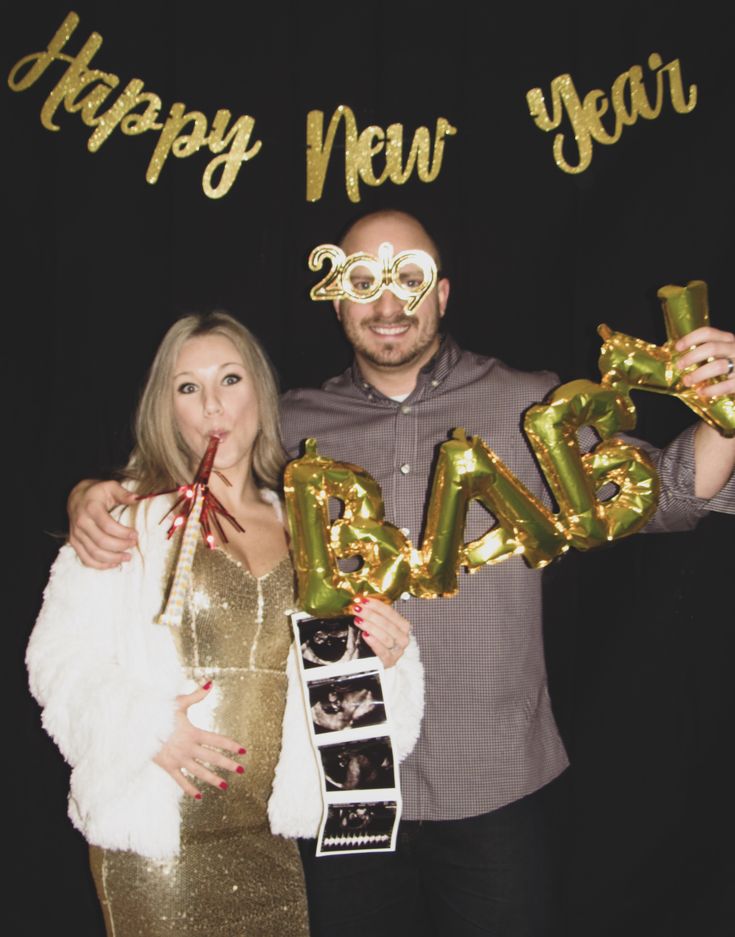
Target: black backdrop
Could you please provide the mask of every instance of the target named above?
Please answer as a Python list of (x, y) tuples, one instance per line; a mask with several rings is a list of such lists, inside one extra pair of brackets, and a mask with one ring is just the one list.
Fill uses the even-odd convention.
[[(254, 116), (263, 151), (243, 167), (230, 193), (218, 201), (203, 196), (200, 179), (210, 154), (168, 160), (156, 186), (144, 179), (157, 134), (127, 137), (116, 131), (95, 155), (86, 151), (89, 128), (60, 108), (56, 134), (40, 126), (39, 109), (64, 69), (57, 63), (27, 92), (1, 91), (4, 170), (4, 282), (10, 424), (5, 536), (13, 585), (9, 621), (11, 691), (6, 858), (18, 873), (5, 912), (12, 934), (37, 935), (55, 928), (92, 936), (102, 928), (85, 871), (85, 845), (65, 820), (66, 768), (39, 726), (38, 711), (26, 692), (21, 657), (57, 543), (48, 533), (64, 530), (64, 497), (74, 479), (111, 470), (126, 459), (130, 415), (144, 371), (166, 326), (183, 311), (221, 307), (236, 313), (264, 340), (286, 387), (318, 383), (345, 366), (349, 354), (327, 305), (309, 303), (308, 250), (333, 236), (357, 210), (393, 206), (417, 212), (442, 233), (454, 290), (446, 322), (460, 342), (524, 368), (553, 368), (565, 379), (597, 376), (598, 322), (658, 342), (665, 336), (654, 292), (663, 283), (708, 280), (714, 324), (734, 327), (728, 283), (732, 209), (732, 24), (707, 4), (562, 2), (532, 5), (375, 3), (361, 7), (211, 2), (197, 7), (156, 0), (144, 4), (76, 3), (82, 21), (68, 45), (74, 55), (94, 29), (105, 39), (92, 65), (128, 79), (138, 76), (163, 99), (164, 114), (176, 100), (211, 117), (219, 107)], [(711, 516), (692, 534), (640, 537), (595, 554), (570, 556), (549, 575), (546, 639), (554, 707), (573, 762), (559, 823), (568, 833), (562, 885), (568, 914), (563, 935), (725, 935), (732, 928), (731, 799), (732, 519)], [(525, 92), (569, 71), (579, 92), (609, 88), (617, 75), (655, 52), (681, 61), (685, 85), (696, 81), (700, 99), (691, 114), (675, 114), (667, 96), (660, 118), (627, 127), (616, 146), (596, 146), (589, 170), (565, 175), (552, 162), (551, 136), (535, 128), (525, 105)], [(443, 115), (455, 126), (437, 182), (362, 188), (359, 207), (345, 196), (340, 130), (321, 201), (305, 200), (305, 118), (316, 107), (328, 118), (340, 102), (354, 108), (359, 127), (403, 122), (406, 133)], [(70, 8), (61, 1), (7, 7), (0, 56), (4, 76), (21, 56), (44, 48)], [(662, 443), (691, 420), (683, 405), (639, 394), (639, 434)]]

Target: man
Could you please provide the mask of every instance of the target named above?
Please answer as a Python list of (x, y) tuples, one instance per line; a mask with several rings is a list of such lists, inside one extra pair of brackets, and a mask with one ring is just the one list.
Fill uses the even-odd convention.
[[(550, 861), (543, 831), (543, 790), (568, 764), (551, 714), (542, 648), (540, 574), (517, 557), (462, 578), (458, 596), (448, 600), (405, 599), (402, 610), (412, 622), (426, 671), (425, 717), (418, 746), (402, 765), (403, 817), (396, 854), (315, 858), (308, 843), (302, 848), (314, 935), (496, 934), (506, 937), (548, 934)], [(537, 497), (546, 498), (543, 481), (518, 424), (521, 414), (555, 385), (553, 374), (516, 372), (497, 361), (462, 351), (438, 330), (449, 298), (449, 281), (443, 277), (410, 317), (401, 301), (388, 289), (370, 304), (339, 301), (335, 311), (356, 354), (352, 367), (317, 390), (291, 391), (283, 399), (284, 440), (293, 457), (306, 436), (316, 437), (321, 455), (363, 466), (381, 484), (387, 518), (418, 544), (436, 448), (457, 425), (484, 439), (519, 480)], [(654, 529), (683, 529), (693, 526), (724, 485), (732, 489), (735, 444), (702, 423), (655, 456), (664, 489)], [(71, 497), (71, 541), (84, 561), (97, 565), (117, 565), (130, 544), (129, 531), (107, 517), (107, 510), (126, 496), (112, 482), (88, 490), (81, 485)], [(341, 245), (346, 255), (364, 251), (377, 256), (381, 243), (391, 242), (394, 251), (424, 249), (440, 265), (435, 243), (415, 219), (398, 211), (367, 215), (350, 228)], [(735, 393), (735, 335), (706, 327), (680, 341), (681, 365), (700, 365), (686, 380), (691, 385), (728, 373), (727, 379), (702, 393)], [(468, 512), (465, 539), (476, 539), (489, 527), (488, 515), (474, 502)]]

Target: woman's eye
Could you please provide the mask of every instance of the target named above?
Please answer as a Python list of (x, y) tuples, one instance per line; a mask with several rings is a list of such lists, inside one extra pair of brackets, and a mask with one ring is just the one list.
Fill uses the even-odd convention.
[(196, 385), (192, 383), (189, 382), (181, 384), (178, 388), (178, 392), (182, 394), (190, 394), (196, 392)]
[(236, 384), (241, 381), (241, 377), (239, 375), (232, 373), (234, 374), (228, 374), (223, 380), (223, 384), (228, 385)]

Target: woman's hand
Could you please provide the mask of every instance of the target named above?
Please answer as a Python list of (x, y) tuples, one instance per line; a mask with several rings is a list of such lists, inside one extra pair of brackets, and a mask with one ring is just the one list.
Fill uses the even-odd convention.
[(362, 629), (363, 638), (386, 668), (393, 666), (400, 658), (408, 645), (411, 627), (410, 623), (390, 605), (375, 597), (360, 596), (355, 599), (350, 609), (355, 616), (355, 624)]
[(216, 749), (221, 749), (240, 755), (245, 754), (245, 748), (231, 739), (222, 735), (197, 728), (189, 721), (187, 713), (189, 707), (203, 700), (211, 687), (211, 682), (194, 692), (177, 697), (178, 708), (174, 731), (153, 760), (158, 765), (172, 777), (185, 793), (198, 800), (203, 796), (182, 772), (185, 771), (211, 785), (226, 790), (228, 783), (207, 767), (206, 763), (241, 774), (245, 771), (242, 766)]

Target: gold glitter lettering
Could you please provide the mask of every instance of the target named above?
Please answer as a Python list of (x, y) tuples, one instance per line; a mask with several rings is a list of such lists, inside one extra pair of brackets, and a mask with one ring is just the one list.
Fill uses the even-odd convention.
[[(169, 115), (161, 132), (158, 143), (151, 158), (146, 175), (146, 180), (150, 183), (155, 183), (170, 153), (179, 158), (183, 158), (196, 152), (206, 142), (207, 122), (206, 117), (199, 111), (185, 112), (186, 105), (182, 103), (176, 103), (171, 106)], [(187, 135), (180, 132), (191, 122), (194, 126), (192, 132)]]
[(90, 62), (102, 44), (102, 37), (93, 32), (77, 56), (70, 63), (65, 74), (48, 96), (41, 110), (41, 122), (48, 129), (57, 131), (60, 127), (52, 122), (58, 108), (63, 101), (67, 110), (71, 110), (69, 105), (84, 87), (97, 81), (112, 78), (117, 82), (116, 76), (109, 76), (104, 72), (86, 67)]
[[(37, 81), (53, 61), (69, 62), (66, 72), (46, 99), (41, 111), (41, 121), (44, 127), (53, 131), (60, 129), (54, 122), (54, 115), (63, 101), (68, 113), (83, 110), (83, 118), (91, 116), (99, 105), (119, 82), (117, 76), (87, 67), (102, 44), (102, 36), (93, 32), (76, 57), (62, 54), (61, 50), (78, 25), (79, 19), (76, 14), (70, 12), (44, 52), (34, 53), (21, 59), (12, 69), (8, 78), (8, 83), (12, 90), (19, 91), (25, 90)], [(80, 102), (75, 101), (83, 89), (96, 82), (104, 82)], [(24, 78), (17, 78), (25, 65), (31, 65)]]
[[(230, 110), (218, 110), (213, 121), (207, 143), (211, 153), (221, 153), (231, 143), (230, 149), (209, 162), (203, 175), (203, 189), (209, 198), (220, 198), (228, 192), (237, 177), (241, 164), (254, 157), (261, 149), (262, 141), (258, 140), (248, 149), (255, 122), (253, 118), (247, 115), (241, 116), (226, 133), (227, 125), (231, 117)], [(212, 184), (213, 175), (220, 165), (224, 167), (218, 184)]]
[[(68, 114), (79, 112), (84, 125), (95, 128), (87, 143), (89, 152), (96, 152), (117, 128), (125, 135), (138, 135), (149, 130), (161, 130), (160, 135), (146, 172), (147, 181), (155, 184), (169, 155), (182, 158), (192, 155), (206, 144), (217, 157), (209, 162), (202, 176), (203, 190), (208, 197), (218, 198), (227, 193), (236, 179), (241, 164), (256, 155), (262, 146), (261, 140), (250, 144), (255, 122), (249, 115), (240, 116), (227, 130), (232, 114), (226, 109), (217, 110), (209, 135), (207, 118), (199, 111), (187, 112), (185, 103), (174, 103), (164, 124), (158, 121), (163, 103), (157, 94), (143, 91), (144, 81), (133, 77), (108, 109), (98, 114), (100, 108), (121, 81), (117, 75), (88, 67), (102, 44), (102, 37), (93, 31), (76, 56), (61, 52), (81, 21), (76, 13), (69, 12), (45, 50), (24, 56), (12, 68), (7, 79), (10, 89), (20, 92), (32, 86), (55, 60), (67, 63), (67, 70), (45, 100), (40, 115), (43, 126), (53, 131), (60, 129), (54, 118), (62, 102)], [(213, 184), (213, 175), (222, 166), (218, 184)], [(142, 113), (135, 111), (143, 104), (145, 108)]]
[[(8, 84), (11, 89), (18, 92), (26, 90), (35, 83), (53, 61), (60, 60), (71, 62), (73, 57), (61, 54), (61, 50), (71, 36), (80, 21), (77, 14), (70, 12), (57, 31), (45, 51), (28, 55), (19, 60), (12, 68), (8, 78)], [(28, 63), (32, 66), (22, 79), (17, 76)]]
[[(584, 116), (588, 126), (589, 132), (593, 139), (600, 143), (609, 144), (617, 142), (622, 131), (622, 126), (618, 121), (613, 134), (609, 134), (605, 128), (600, 118), (606, 114), (609, 108), (609, 103), (603, 92), (599, 90), (592, 90), (585, 97), (583, 106)], [(586, 167), (591, 159), (592, 148), (590, 143), (585, 149)]]
[(146, 109), (141, 115), (132, 111), (124, 116), (120, 123), (121, 131), (126, 135), (138, 135), (150, 129), (162, 129), (163, 124), (157, 121), (162, 105), (160, 97), (153, 93), (136, 94), (135, 106), (143, 101), (148, 102)]
[(385, 132), (378, 126), (369, 126), (363, 130), (359, 137), (359, 145), (355, 160), (355, 167), (365, 183), (371, 186), (379, 186), (387, 179), (389, 171), (387, 163), (382, 174), (377, 178), (374, 173), (372, 162), (373, 157), (383, 151), (385, 147)]
[(408, 180), (416, 162), (420, 140), (415, 136), (406, 162), (405, 169), (402, 165), (403, 141), (403, 124), (396, 123), (391, 125), (387, 128), (386, 157), (386, 169), (392, 182), (396, 184), (403, 184)]
[[(145, 83), (139, 79), (132, 79), (111, 107), (101, 115), (95, 116), (94, 120), (89, 122), (90, 126), (96, 125), (96, 129), (88, 141), (88, 149), (94, 153), (120, 124), (122, 132), (127, 135), (135, 135), (150, 129), (161, 129), (163, 125), (155, 122), (162, 104), (160, 97), (149, 92), (141, 93)], [(141, 103), (146, 103), (146, 111), (142, 114), (130, 113)]]
[[(663, 103), (663, 82), (660, 73), (656, 75), (656, 98), (655, 105), (651, 105), (643, 80), (643, 72), (642, 67), (635, 65), (626, 73), (629, 77), (631, 98), (634, 103), (638, 115), (645, 119), (650, 120), (657, 118), (660, 114)], [(659, 57), (654, 54), (649, 57), (649, 67), (652, 59), (661, 61)]]
[(439, 173), (443, 159), (444, 146), (445, 142), (444, 137), (455, 135), (458, 131), (445, 118), (438, 118), (435, 139), (434, 158), (429, 168), (430, 140), (430, 134), (428, 129), (423, 127), (417, 128), (411, 150), (411, 154), (416, 153), (417, 171), (420, 180), (424, 182), (431, 182), (435, 180)]
[(323, 126), (324, 112), (316, 110), (310, 111), (307, 116), (306, 132), (307, 138), (307, 184), (306, 197), (308, 201), (317, 201), (321, 198), (327, 169), (340, 119), (344, 116), (345, 124), (345, 143), (346, 185), (349, 198), (353, 203), (360, 200), (356, 177), (351, 175), (348, 168), (349, 162), (348, 154), (353, 151), (357, 138), (357, 127), (353, 112), (349, 107), (339, 105), (333, 115), (327, 130), (326, 138), (323, 137)]
[(675, 59), (663, 67), (663, 71), (668, 73), (672, 104), (675, 110), (679, 113), (688, 113), (692, 111), (696, 105), (697, 101), (697, 86), (693, 84), (689, 86), (689, 101), (685, 100), (679, 60)]
[[(577, 147), (577, 163), (564, 156), (565, 134), (561, 132), (555, 135), (552, 148), (554, 159), (558, 167), (567, 173), (580, 173), (589, 167), (592, 157), (592, 141), (607, 145), (615, 143), (620, 139), (624, 127), (634, 125), (640, 117), (651, 121), (660, 115), (663, 104), (663, 72), (668, 73), (671, 103), (676, 113), (690, 113), (697, 103), (697, 85), (690, 85), (688, 100), (684, 91), (679, 60), (675, 59), (663, 66), (659, 53), (652, 53), (648, 59), (648, 68), (655, 73), (656, 87), (655, 103), (651, 104), (643, 79), (643, 68), (637, 64), (618, 75), (612, 85), (609, 97), (602, 90), (596, 89), (589, 91), (581, 102), (570, 74), (562, 74), (552, 80), (550, 88), (551, 110), (550, 115), (542, 88), (533, 88), (527, 92), (526, 99), (530, 114), (538, 128), (546, 132), (559, 128), (566, 112)], [(602, 123), (602, 118), (611, 108), (615, 116), (615, 127), (609, 132)]]
[[(386, 134), (380, 126), (370, 125), (358, 134), (357, 123), (351, 108), (341, 104), (334, 112), (324, 136), (324, 112), (316, 110), (308, 112), (306, 127), (307, 149), (307, 177), (306, 196), (308, 201), (318, 201), (322, 196), (325, 178), (340, 121), (344, 118), (345, 150), (345, 184), (348, 196), (352, 202), (360, 202), (359, 181), (371, 186), (380, 186), (388, 179), (397, 184), (403, 184), (409, 179), (415, 165), (420, 181), (431, 182), (438, 177), (443, 160), (445, 137), (456, 134), (457, 130), (444, 117), (437, 120), (433, 160), (431, 158), (431, 134), (427, 127), (417, 127), (405, 166), (402, 165), (403, 125), (391, 124)], [(372, 159), (385, 150), (386, 162), (382, 172), (376, 176)]]
[[(565, 109), (569, 117), (578, 149), (579, 162), (576, 166), (567, 162), (563, 157), (564, 134), (560, 133), (555, 136), (553, 146), (555, 163), (566, 172), (577, 173), (587, 168), (591, 160), (592, 150), (590, 135), (582, 104), (570, 75), (564, 74), (553, 79), (551, 86), (552, 116), (548, 114), (543, 93), (540, 88), (531, 89), (526, 96), (529, 110), (537, 126), (546, 132), (560, 127)], [(595, 124), (599, 125), (599, 118), (608, 108), (596, 109), (596, 98), (589, 98), (590, 102), (594, 105)]]
[(98, 85), (86, 94), (81, 100), (77, 100), (77, 94), (68, 94), (65, 100), (65, 109), (70, 113), (81, 111), (82, 122), (89, 126), (96, 126), (98, 119), (95, 114), (100, 106), (119, 83), (118, 77), (113, 75), (105, 75), (105, 82)]

